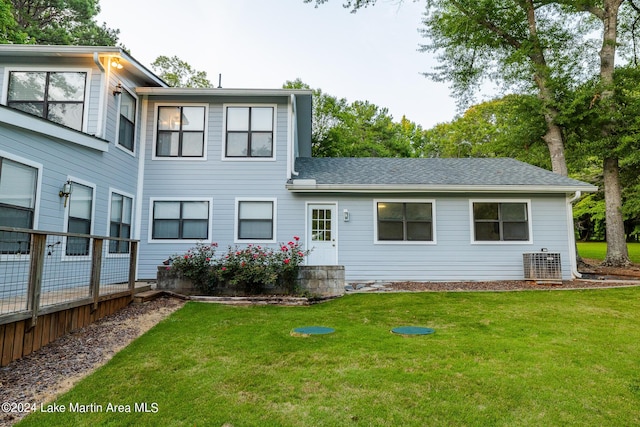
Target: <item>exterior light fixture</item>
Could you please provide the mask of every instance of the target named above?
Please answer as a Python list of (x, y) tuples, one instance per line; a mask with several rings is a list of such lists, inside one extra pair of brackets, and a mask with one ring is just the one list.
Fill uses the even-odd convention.
[(111, 60), (110, 64), (112, 68), (118, 69), (122, 69), (123, 67), (123, 66), (120, 62), (120, 58), (116, 57), (113, 57)]
[(123, 90), (122, 84), (123, 83), (119, 82), (118, 83), (115, 87), (113, 91), (113, 95), (115, 96), (123, 94), (122, 93), (122, 88)]
[(72, 185), (70, 180), (67, 180), (67, 181), (63, 186), (59, 193), (59, 197), (64, 197), (64, 206), (66, 209), (68, 199), (70, 196), (73, 190)]

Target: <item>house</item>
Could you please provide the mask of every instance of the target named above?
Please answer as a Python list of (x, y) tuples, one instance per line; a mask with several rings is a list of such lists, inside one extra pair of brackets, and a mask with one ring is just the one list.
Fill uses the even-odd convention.
[[(298, 235), (311, 252), (307, 263), (319, 265), (344, 264), (346, 280), (523, 280), (523, 254), (544, 251), (560, 254), (563, 279), (577, 276), (571, 203), (583, 192), (595, 191), (596, 187), (511, 159), (449, 159), (311, 158), (311, 91), (284, 89), (171, 88), (119, 47), (0, 45), (0, 225), (36, 229), (139, 239), (137, 278), (154, 279), (159, 264), (172, 254), (182, 253), (199, 242), (217, 242), (221, 247), (252, 244), (275, 246)], [(90, 249), (81, 238), (72, 238), (59, 248), (59, 260), (68, 264), (90, 262)], [(0, 263), (15, 263), (20, 242), (0, 240)], [(117, 245), (108, 247), (109, 255), (116, 259), (122, 250)]]

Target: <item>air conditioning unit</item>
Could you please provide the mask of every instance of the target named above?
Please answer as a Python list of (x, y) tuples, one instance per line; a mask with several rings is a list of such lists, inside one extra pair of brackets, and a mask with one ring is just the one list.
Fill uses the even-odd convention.
[(524, 279), (551, 284), (562, 284), (561, 258), (559, 253), (541, 252), (534, 253), (523, 253)]

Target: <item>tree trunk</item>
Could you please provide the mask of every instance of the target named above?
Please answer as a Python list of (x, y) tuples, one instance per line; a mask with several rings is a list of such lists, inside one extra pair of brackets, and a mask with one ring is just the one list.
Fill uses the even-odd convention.
[[(619, 172), (618, 156), (606, 156), (603, 163), (605, 202), (606, 210), (605, 214), (606, 228), (607, 252), (603, 265), (612, 266), (625, 266), (630, 264), (626, 242), (626, 237), (622, 212), (622, 196)], [(617, 37), (617, 23), (619, 7), (623, 0), (605, 0), (602, 17), (603, 25), (603, 41), (600, 53), (600, 76), (603, 89), (601, 96), (601, 102), (607, 102), (613, 95), (614, 73)], [(613, 133), (616, 124), (612, 121), (602, 128), (603, 140), (607, 140)], [(610, 104), (610, 109), (615, 109), (615, 105)]]
[(624, 266), (630, 264), (626, 242), (622, 212), (621, 195), (621, 187), (619, 174), (618, 157), (610, 157), (605, 159), (603, 164), (605, 192), (607, 253), (603, 265), (610, 266)]
[(547, 122), (547, 131), (543, 137), (548, 147), (551, 159), (552, 171), (563, 176), (568, 176), (568, 171), (564, 151), (563, 137), (561, 129), (555, 122), (555, 117), (547, 119), (548, 114), (545, 114), (545, 119)]

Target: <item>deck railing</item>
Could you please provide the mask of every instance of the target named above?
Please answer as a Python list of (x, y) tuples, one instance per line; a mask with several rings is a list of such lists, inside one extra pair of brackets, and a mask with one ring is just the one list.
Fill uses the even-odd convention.
[(31, 319), (30, 326), (35, 326), (39, 315), (50, 313), (92, 303), (95, 310), (101, 297), (113, 297), (117, 294), (129, 294), (133, 297), (138, 246), (138, 241), (131, 239), (4, 227), (0, 227), (0, 325), (27, 319)]

